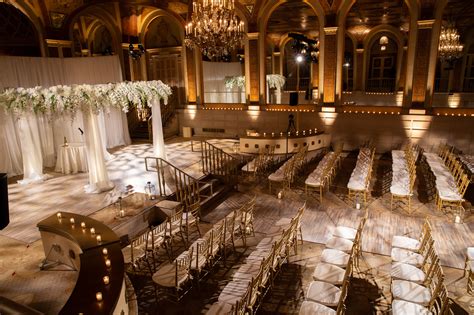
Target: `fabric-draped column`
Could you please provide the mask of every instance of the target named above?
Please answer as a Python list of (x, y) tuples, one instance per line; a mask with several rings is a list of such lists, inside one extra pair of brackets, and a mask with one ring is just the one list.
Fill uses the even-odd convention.
[(86, 193), (99, 193), (110, 190), (115, 186), (109, 179), (105, 163), (104, 152), (104, 147), (102, 140), (99, 124), (99, 116), (90, 109), (87, 112), (83, 113), (84, 117), (85, 130), (84, 131), (87, 154), (89, 173), (89, 184), (85, 186)]
[(164, 137), (162, 125), (161, 113), (160, 102), (157, 100), (152, 100), (152, 118), (153, 140), (153, 148), (155, 157), (158, 157), (166, 160), (166, 155), (164, 141)]
[(28, 113), (19, 119), (20, 141), (20, 146), (23, 159), (23, 180), (17, 181), (21, 184), (25, 184), (42, 181), (49, 177), (43, 173), (43, 160), (41, 143), (37, 119), (33, 113)]

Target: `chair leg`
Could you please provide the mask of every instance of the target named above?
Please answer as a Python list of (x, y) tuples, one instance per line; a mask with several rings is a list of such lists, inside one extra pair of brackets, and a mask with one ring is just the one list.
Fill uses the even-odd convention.
[(393, 211), (393, 194), (391, 194), (391, 204), (390, 202), (391, 207), (391, 211)]

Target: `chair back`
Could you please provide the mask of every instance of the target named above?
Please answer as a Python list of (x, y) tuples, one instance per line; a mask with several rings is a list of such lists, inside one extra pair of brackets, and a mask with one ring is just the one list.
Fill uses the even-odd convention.
[(166, 239), (168, 223), (166, 219), (165, 221), (158, 225), (154, 227), (151, 227), (151, 231), (150, 231), (152, 243), (152, 249), (154, 250), (156, 246), (162, 245), (157, 241), (160, 240), (162, 242)]
[[(178, 288), (187, 280), (189, 279), (190, 275), (191, 266), (193, 253), (193, 249), (192, 246), (189, 250), (182, 253), (175, 259), (175, 287)], [(184, 279), (180, 279), (182, 275), (185, 275)]]

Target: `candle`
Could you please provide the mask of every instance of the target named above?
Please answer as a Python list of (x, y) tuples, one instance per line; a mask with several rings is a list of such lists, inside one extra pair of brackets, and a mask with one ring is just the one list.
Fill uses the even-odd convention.
[(278, 199), (282, 199), (282, 191), (279, 191), (278, 196), (277, 194)]
[(120, 210), (120, 217), (124, 217), (124, 210)]
[(70, 223), (74, 225), (75, 221), (74, 218), (70, 218)]
[(461, 223), (461, 217), (459, 215), (455, 215), (455, 223)]
[(58, 212), (57, 214), (57, 218), (60, 219), (62, 218), (62, 216), (61, 212)]
[(108, 259), (106, 259), (105, 262), (106, 267), (110, 267), (111, 265), (111, 261)]
[(108, 276), (104, 276), (103, 279), (104, 284), (107, 285), (109, 284), (109, 277)]
[(361, 206), (360, 203), (356, 203), (356, 209), (359, 210), (360, 210)]
[(81, 222), (81, 226), (84, 230), (86, 227), (86, 226), (85, 222)]
[(94, 235), (95, 233), (95, 228), (91, 227), (90, 230), (91, 234)]
[(274, 137), (274, 132), (272, 132), (272, 137)]
[(96, 298), (98, 302), (102, 301), (102, 293), (101, 292), (97, 292), (96, 294)]
[(96, 239), (99, 244), (102, 240), (101, 237), (101, 236), (100, 234), (96, 236)]
[(108, 253), (108, 252), (107, 248), (103, 248), (102, 251), (103, 255), (107, 255)]

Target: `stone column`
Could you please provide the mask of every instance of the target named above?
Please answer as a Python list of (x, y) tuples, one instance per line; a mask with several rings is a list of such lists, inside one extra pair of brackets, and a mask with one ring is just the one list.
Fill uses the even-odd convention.
[(194, 48), (194, 53), (195, 75), (196, 97), (196, 103), (200, 105), (204, 105), (205, 103), (204, 96), (203, 75), (202, 55), (200, 50), (198, 48)]
[[(415, 107), (424, 107), (427, 93), (427, 89), (428, 75), (429, 72), (432, 43), (432, 29), (434, 24), (434, 20), (417, 20), (418, 31), (416, 45), (416, 50), (414, 66), (413, 79), (412, 106)], [(434, 50), (434, 55), (438, 50)], [(428, 93), (432, 93), (432, 91), (428, 92)]]
[(334, 105), (335, 101), (336, 70), (337, 52), (337, 40), (336, 36), (338, 27), (325, 27), (324, 30), (325, 35), (324, 42), (324, 65), (323, 100), (324, 104)]
[(194, 54), (192, 50), (184, 46), (184, 58), (185, 64), (184, 68), (185, 72), (185, 77), (186, 97), (188, 103), (196, 103), (196, 70), (194, 60)]
[(272, 57), (272, 73), (275, 74), (281, 74), (282, 76), (282, 71), (280, 61), (280, 52), (273, 52)]
[[(246, 88), (246, 92), (247, 102), (252, 103), (259, 103), (260, 99), (260, 94), (265, 95), (265, 84), (263, 87), (263, 92), (262, 92), (259, 62), (259, 51), (262, 49), (259, 49), (259, 32), (249, 33), (248, 32), (245, 47), (245, 68)], [(263, 78), (265, 78), (265, 73), (263, 73)]]

